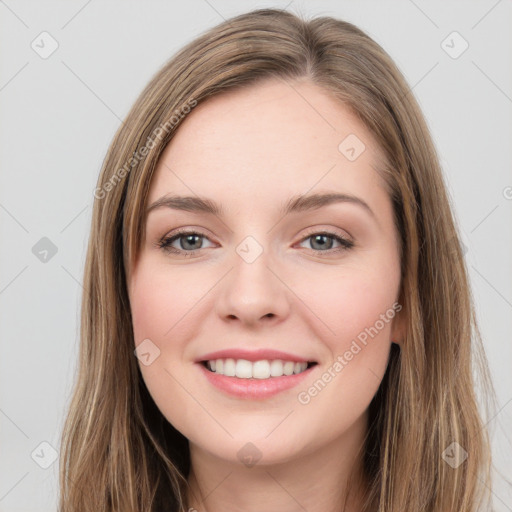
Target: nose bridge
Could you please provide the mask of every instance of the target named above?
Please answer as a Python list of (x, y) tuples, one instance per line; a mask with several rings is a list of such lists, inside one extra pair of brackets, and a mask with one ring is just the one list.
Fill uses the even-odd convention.
[(252, 236), (247, 236), (236, 246), (232, 261), (232, 268), (224, 281), (221, 294), (218, 301), (217, 310), (218, 314), (224, 317), (235, 317), (244, 322), (253, 323), (268, 316), (277, 317), (284, 317), (288, 310), (288, 302), (285, 285), (274, 275), (275, 270), (271, 270), (273, 266), (273, 258), (270, 250)]

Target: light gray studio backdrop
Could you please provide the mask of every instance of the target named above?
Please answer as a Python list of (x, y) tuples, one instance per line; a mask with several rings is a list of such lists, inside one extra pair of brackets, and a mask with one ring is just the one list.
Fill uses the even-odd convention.
[[(484, 341), (498, 395), (498, 415), (489, 419), (496, 465), (504, 477), (512, 482), (511, 444), (512, 420), (512, 267), (511, 263), (512, 241), (512, 1), (427, 2), (423, 0), (345, 2), (285, 0), (281, 2), (197, 0), (187, 2), (86, 0), (58, 2), (0, 0), (0, 59), (1, 145), (0, 223), (2, 231), (0, 276), (1, 336), (0, 367), (0, 511), (47, 512), (57, 510), (59, 438), (76, 366), (82, 273), (96, 179), (110, 141), (130, 107), (153, 73), (178, 49), (206, 29), (231, 16), (258, 7), (278, 7), (308, 15), (332, 15), (356, 24), (382, 45), (403, 71), (422, 107), (438, 149), (460, 227)], [(502, 477), (497, 475), (494, 500), (496, 511), (512, 511), (512, 493)]]

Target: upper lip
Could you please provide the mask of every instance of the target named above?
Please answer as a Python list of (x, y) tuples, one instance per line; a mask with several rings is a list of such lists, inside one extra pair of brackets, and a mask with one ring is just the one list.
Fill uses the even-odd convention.
[(226, 349), (205, 354), (194, 361), (197, 363), (212, 360), (232, 358), (233, 359), (242, 359), (254, 362), (261, 360), (281, 360), (299, 362), (316, 362), (316, 361), (293, 354), (271, 349), (248, 350), (244, 349)]

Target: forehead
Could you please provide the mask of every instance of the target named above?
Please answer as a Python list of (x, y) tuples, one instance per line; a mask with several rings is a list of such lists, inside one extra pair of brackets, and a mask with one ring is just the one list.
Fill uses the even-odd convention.
[(150, 190), (150, 202), (169, 192), (205, 195), (224, 201), (248, 205), (255, 196), (269, 200), (307, 192), (319, 188), (363, 194), (367, 197), (382, 192), (383, 185), (376, 171), (381, 156), (380, 149), (367, 129), (346, 106), (319, 87), (307, 81), (288, 82), (276, 79), (267, 81), (218, 95), (197, 106), (189, 113), (160, 157)]

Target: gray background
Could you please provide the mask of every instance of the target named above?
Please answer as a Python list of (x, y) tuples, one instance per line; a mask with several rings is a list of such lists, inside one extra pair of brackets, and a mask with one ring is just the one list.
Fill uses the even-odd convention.
[[(77, 1), (57, 2), (0, 0), (0, 148), (0, 221), (2, 241), (0, 259), (0, 511), (56, 511), (58, 462), (52, 463), (52, 447), (57, 450), (76, 365), (82, 273), (96, 179), (108, 147), (118, 125), (152, 75), (176, 51), (202, 31), (231, 16), (258, 7), (271, 6), (311, 15), (332, 15), (356, 24), (382, 45), (403, 71), (422, 107), (439, 152), (467, 252), (466, 257), (484, 341), (498, 395), (497, 416), (489, 418), (496, 464), (503, 476), (512, 481), (512, 438), (504, 432), (512, 432), (512, 310), (511, 221), (512, 199), (512, 1), (431, 2), (406, 0), (393, 2), (287, 1), (279, 2), (192, 0), (177, 5), (169, 1)], [(512, 511), (512, 491), (498, 474), (494, 497), (496, 511)], [(467, 50), (455, 59), (448, 55), (441, 44), (455, 30), (470, 44)], [(58, 250), (43, 263), (31, 250), (45, 236)], [(50, 38), (40, 42), (44, 30), (59, 44), (53, 55), (43, 59), (30, 44), (50, 49)], [(462, 49), (460, 40), (454, 40), (452, 52)]]

